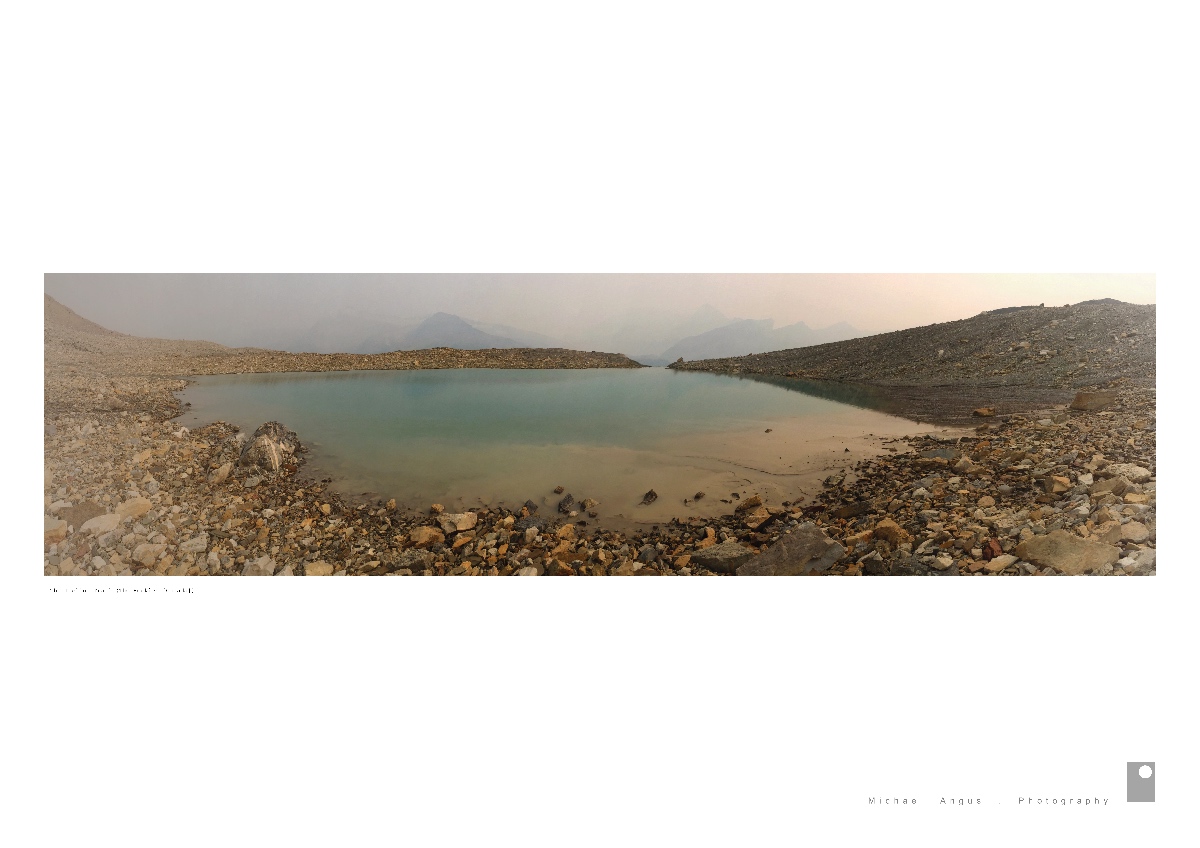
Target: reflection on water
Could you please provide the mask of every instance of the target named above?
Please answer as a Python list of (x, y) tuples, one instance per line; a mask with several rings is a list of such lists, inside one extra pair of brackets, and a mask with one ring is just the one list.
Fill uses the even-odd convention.
[(866, 385), (843, 383), (761, 375), (736, 375), (735, 379), (744, 379), (767, 384), (813, 397), (893, 415), (899, 414), (903, 405), (884, 389)]
[(823, 439), (824, 449), (842, 453), (844, 447), (829, 440), (843, 436), (910, 432), (912, 424), (858, 408), (862, 396), (798, 390), (797, 381), (732, 379), (728, 376), (654, 369), (537, 370), (449, 369), (442, 370), (230, 375), (198, 378), (181, 396), (192, 405), (182, 422), (194, 427), (222, 419), (251, 431), (269, 419), (285, 423), (310, 447), (313, 470), (342, 481), (344, 490), (385, 492), (412, 503), (482, 501), (516, 503), (559, 484), (573, 487), (576, 498), (588, 496), (614, 504), (637, 503), (648, 489), (655, 488), (668, 512), (705, 487), (729, 492), (752, 481), (789, 477), (810, 469), (812, 445)]

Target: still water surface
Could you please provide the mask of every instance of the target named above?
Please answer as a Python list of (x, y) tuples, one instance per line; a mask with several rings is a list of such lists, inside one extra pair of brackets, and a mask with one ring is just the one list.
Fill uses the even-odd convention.
[[(844, 444), (858, 457), (866, 443), (927, 428), (893, 416), (831, 400), (838, 390), (823, 387), (824, 398), (798, 390), (801, 385), (656, 369), (537, 370), (476, 369), (268, 374), (199, 377), (180, 397), (193, 405), (181, 420), (192, 427), (223, 419), (250, 431), (270, 419), (294, 429), (310, 450), (308, 472), (330, 478), (346, 494), (374, 493), (422, 510), (435, 501), (450, 507), (558, 501), (550, 490), (561, 484), (579, 500), (588, 496), (600, 501), (604, 517), (654, 522), (689, 513), (716, 515), (730, 492), (754, 489), (782, 501), (808, 487), (818, 473), (846, 461)], [(637, 506), (643, 494), (653, 487), (661, 498), (652, 508)], [(698, 504), (682, 504), (700, 489), (710, 496)]]

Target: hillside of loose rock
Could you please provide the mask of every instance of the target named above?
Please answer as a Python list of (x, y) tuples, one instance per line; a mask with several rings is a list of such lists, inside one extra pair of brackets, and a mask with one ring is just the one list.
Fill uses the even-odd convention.
[(1152, 387), (1155, 381), (1156, 313), (1155, 305), (1135, 305), (1108, 299), (1060, 307), (1036, 306), (996, 310), (965, 319), (823, 345), (731, 358), (674, 363), (672, 369), (838, 381), (888, 387), (939, 387), (959, 389), (968, 397), (986, 399), (988, 388), (1018, 403), (1023, 389), (1058, 390), (1068, 399), (1073, 389), (1121, 384)]

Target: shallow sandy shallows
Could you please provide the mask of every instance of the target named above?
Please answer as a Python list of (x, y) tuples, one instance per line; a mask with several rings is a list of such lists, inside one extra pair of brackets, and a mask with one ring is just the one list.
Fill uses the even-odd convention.
[[(858, 461), (888, 453), (888, 447), (907, 451), (907, 444), (891, 444), (901, 436), (934, 432), (957, 433), (891, 418), (889, 430), (879, 426), (862, 433), (862, 426), (816, 428), (802, 423), (776, 422), (769, 435), (761, 430), (714, 435), (690, 441), (687, 453), (578, 446), (547, 448), (508, 448), (507, 462), (516, 459), (524, 470), (517, 479), (477, 481), (467, 493), (450, 489), (406, 496), (389, 488), (386, 477), (339, 475), (335, 464), (325, 463), (316, 447), (303, 472), (304, 479), (331, 479), (333, 488), (351, 501), (395, 498), (401, 507), (420, 513), (436, 502), (454, 511), (482, 506), (518, 509), (526, 499), (552, 510), (562, 496), (552, 491), (560, 485), (579, 502), (588, 497), (597, 501), (597, 523), (619, 529), (666, 522), (673, 518), (714, 518), (729, 513), (735, 494), (758, 493), (771, 503), (812, 499), (830, 473), (848, 473)], [(640, 500), (652, 489), (659, 497), (645, 506)]]

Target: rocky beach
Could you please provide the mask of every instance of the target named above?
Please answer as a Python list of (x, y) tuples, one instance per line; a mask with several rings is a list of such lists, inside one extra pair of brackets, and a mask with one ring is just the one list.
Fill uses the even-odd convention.
[(455, 368), (637, 368), (639, 364), (618, 354), (538, 349), (467, 351), (442, 349), (373, 355), (301, 354), (132, 337), (101, 328), (45, 297), (45, 575), (87, 575), (640, 575), (1142, 575), (1155, 573), (1155, 462), (1154, 308), (1112, 302), (1005, 310), (963, 321), (810, 348), (672, 366), (763, 378), (843, 381), (886, 393), (909, 418), (953, 425), (954, 429), (897, 440), (885, 452), (828, 477), (818, 496), (770, 503), (753, 491), (694, 494), (728, 502), (728, 512), (717, 518), (675, 520), (628, 533), (604, 528), (586, 491), (531, 492), (525, 506), (453, 512), (435, 503), (418, 512), (400, 510), (392, 500), (350, 501), (305, 470), (303, 436), (274, 421), (248, 433), (220, 421), (191, 431), (174, 420), (182, 410), (176, 395), (192, 375), (308, 371)]

